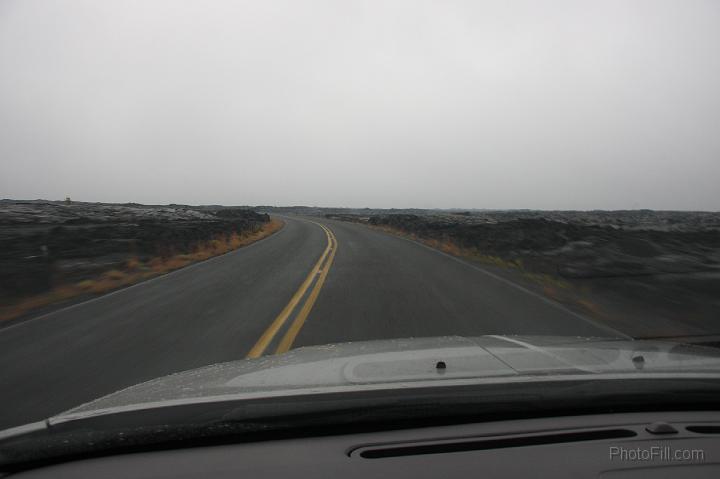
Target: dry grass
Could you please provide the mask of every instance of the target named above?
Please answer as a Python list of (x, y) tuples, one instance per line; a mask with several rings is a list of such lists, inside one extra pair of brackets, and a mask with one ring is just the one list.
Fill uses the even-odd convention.
[(450, 238), (446, 237), (441, 240), (424, 238), (401, 229), (384, 226), (368, 225), (370, 228), (413, 240), (452, 255), (468, 259), (492, 266), (515, 270), (524, 278), (540, 286), (542, 292), (545, 296), (561, 303), (573, 306), (596, 319), (608, 321), (607, 315), (599, 304), (589, 299), (589, 291), (585, 288), (579, 288), (565, 280), (552, 275), (532, 272), (526, 269), (521, 259), (506, 260), (496, 256), (485, 254), (474, 248), (466, 248), (460, 246)]
[(475, 248), (469, 248), (458, 245), (453, 239), (447, 236), (441, 239), (425, 238), (401, 229), (384, 226), (370, 226), (371, 228), (413, 240), (452, 255), (471, 259), (489, 265), (512, 269), (524, 270), (522, 260), (506, 260), (499, 257), (485, 254)]
[(236, 233), (221, 236), (202, 243), (193, 252), (173, 255), (165, 258), (155, 257), (145, 263), (134, 257), (128, 260), (122, 270), (116, 269), (106, 271), (96, 278), (86, 280), (71, 284), (59, 285), (49, 292), (20, 300), (18, 302), (0, 307), (0, 321), (12, 319), (40, 308), (81, 296), (101, 294), (151, 278), (218, 255), (224, 254), (269, 236), (283, 227), (284, 223), (276, 218), (272, 220), (256, 231), (240, 235)]

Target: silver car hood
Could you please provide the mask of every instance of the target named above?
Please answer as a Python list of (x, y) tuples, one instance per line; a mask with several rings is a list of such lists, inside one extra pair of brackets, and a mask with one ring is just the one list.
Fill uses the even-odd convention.
[(525, 379), (585, 375), (589, 378), (610, 375), (690, 374), (695, 373), (720, 375), (720, 350), (670, 342), (638, 340), (634, 341), (588, 338), (537, 336), (482, 336), (478, 337), (438, 337), (384, 340), (325, 345), (299, 348), (284, 354), (218, 364), (163, 377), (128, 388), (75, 408), (52, 419), (59, 422), (121, 410), (233, 398), (291, 395), (300, 393), (374, 388), (435, 386), (444, 384), (483, 381), (505, 382), (520, 378)]

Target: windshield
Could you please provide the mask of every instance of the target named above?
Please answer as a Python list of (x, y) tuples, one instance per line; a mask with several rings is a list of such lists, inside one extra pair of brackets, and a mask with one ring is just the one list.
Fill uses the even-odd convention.
[[(0, 430), (54, 418), (49, 423), (166, 405), (334, 392), (340, 394), (405, 388), (492, 387), (494, 395), (535, 381), (584, 380), (582, 396), (607, 394), (603, 381), (623, 378), (635, 393), (659, 393), (649, 378), (705, 380), (693, 394), (719, 379), (720, 303), (720, 3), (701, 1), (427, 1), (347, 2), (305, 1), (219, 2), (146, 0), (141, 2), (5, 0), (0, 7), (0, 340)], [(543, 399), (549, 406), (567, 404), (555, 396)]]

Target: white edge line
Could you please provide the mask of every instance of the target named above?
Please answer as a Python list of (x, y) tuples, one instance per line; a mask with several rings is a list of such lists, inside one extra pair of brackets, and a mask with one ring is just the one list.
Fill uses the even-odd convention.
[(414, 240), (401, 236), (373, 229), (358, 223), (358, 225), (385, 235), (391, 237), (407, 241), (415, 244), (433, 252), (439, 254), (459, 263), (478, 271), (492, 278), (538, 299), (593, 326), (606, 331), (614, 333), (613, 335), (624, 339), (634, 339), (634, 338), (606, 325), (599, 323), (556, 302), (544, 296), (530, 290), (512, 281), (502, 277), (484, 269), (477, 265)]
[(3, 327), (0, 322), (0, 334), (6, 331), (41, 320), (53, 315), (71, 310), (81, 306), (89, 304), (132, 289), (138, 287), (167, 278), (175, 274), (195, 268), (209, 263), (229, 255), (245, 250), (260, 243), (265, 239), (268, 239), (285, 228), (283, 228), (270, 235), (245, 246), (201, 261), (195, 262), (175, 270), (160, 274), (159, 276), (152, 277), (134, 284), (124, 287), (102, 295), (52, 311), (48, 312), (36, 317), (22, 320), (15, 324), (8, 325)]

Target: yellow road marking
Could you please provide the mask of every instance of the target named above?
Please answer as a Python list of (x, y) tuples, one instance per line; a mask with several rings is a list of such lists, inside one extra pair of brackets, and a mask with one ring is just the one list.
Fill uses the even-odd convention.
[[(287, 304), (259, 339), (247, 355), (247, 358), (257, 358), (263, 354), (275, 336), (285, 323), (312, 283), (316, 275), (319, 274), (323, 262), (327, 259), (329, 254), (334, 258), (334, 253), (333, 242), (337, 243), (332, 232), (323, 225), (313, 222), (325, 231), (328, 243), (322, 254), (306, 278)], [(323, 282), (330, 264), (328, 261), (317, 283)], [(319, 292), (317, 284), (311, 293), (311, 297), (317, 291), (312, 302), (313, 304)], [(310, 300), (309, 297), (300, 313), (305, 310)], [(312, 303), (304, 316), (306, 317), (312, 307)], [(297, 335), (297, 331), (292, 339)]]
[(281, 341), (276, 351), (276, 354), (287, 352), (291, 347), (297, 335), (302, 327), (318, 296), (322, 288), (335, 256), (337, 249), (337, 241), (333, 233), (328, 228), (328, 232), (334, 245), (320, 276), (318, 280), (305, 303)]

